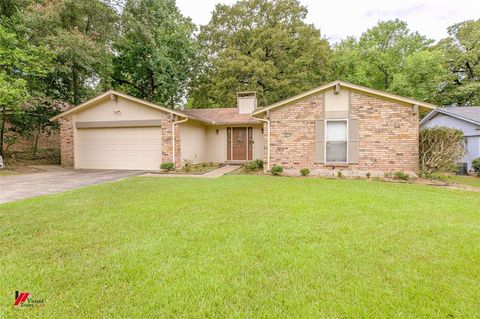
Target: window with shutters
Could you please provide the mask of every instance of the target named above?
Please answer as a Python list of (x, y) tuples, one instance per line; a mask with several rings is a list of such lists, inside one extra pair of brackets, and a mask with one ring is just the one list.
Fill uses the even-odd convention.
[(328, 163), (347, 163), (348, 145), (348, 125), (347, 120), (326, 120), (325, 133), (325, 161)]

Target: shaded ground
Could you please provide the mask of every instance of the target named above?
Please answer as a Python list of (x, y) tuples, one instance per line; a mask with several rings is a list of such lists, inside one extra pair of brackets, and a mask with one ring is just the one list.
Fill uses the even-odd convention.
[(44, 171), (42, 168), (34, 166), (41, 165), (60, 165), (60, 155), (59, 150), (53, 149), (41, 149), (37, 151), (37, 155), (33, 159), (31, 152), (16, 152), (6, 153), (3, 159), (5, 165), (5, 169), (0, 169), (0, 176), (13, 175), (19, 174), (32, 173)]

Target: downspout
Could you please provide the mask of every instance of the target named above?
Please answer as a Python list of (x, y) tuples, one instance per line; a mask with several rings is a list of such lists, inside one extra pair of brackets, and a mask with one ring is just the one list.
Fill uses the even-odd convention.
[(267, 124), (267, 171), (271, 170), (270, 169), (270, 120), (268, 119), (258, 118), (254, 117), (257, 119), (263, 122), (266, 122)]
[(175, 133), (175, 125), (178, 124), (183, 123), (189, 120), (187, 116), (184, 120), (174, 121), (172, 124), (172, 143), (173, 147), (172, 154), (172, 161), (175, 165), (175, 159), (176, 151), (175, 153), (176, 148), (175, 147), (176, 145), (175, 140), (176, 142)]

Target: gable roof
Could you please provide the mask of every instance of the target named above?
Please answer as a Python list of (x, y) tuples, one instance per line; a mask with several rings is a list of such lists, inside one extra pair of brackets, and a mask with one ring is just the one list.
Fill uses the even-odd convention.
[(255, 118), (250, 114), (239, 114), (237, 108), (207, 108), (205, 109), (185, 109), (181, 111), (190, 118), (195, 119), (211, 124), (256, 124), (261, 122)]
[(164, 107), (155, 104), (141, 99), (135, 98), (135, 97), (112, 90), (106, 92), (74, 107), (55, 116), (50, 119), (50, 121), (54, 121), (66, 115), (74, 113), (92, 104), (93, 103), (103, 99), (111, 95), (116, 95), (128, 100), (133, 101), (146, 106), (159, 110), (183, 117), (187, 117), (186, 115), (180, 112)]
[(431, 119), (437, 114), (441, 113), (461, 120), (475, 124), (480, 125), (480, 106), (472, 106), (468, 107), (464, 106), (465, 107), (445, 107), (437, 108), (431, 112), (424, 118), (420, 122), (420, 127)]
[(389, 93), (373, 89), (350, 83), (338, 80), (318, 87), (300, 94), (265, 107), (258, 109), (251, 114), (256, 115), (275, 108), (289, 104), (302, 99), (306, 98), (310, 96), (334, 87), (338, 85), (342, 87), (372, 95), (379, 96), (388, 99), (405, 103), (413, 105), (417, 105), (422, 108), (428, 110), (436, 109), (436, 105), (433, 104), (412, 99)]

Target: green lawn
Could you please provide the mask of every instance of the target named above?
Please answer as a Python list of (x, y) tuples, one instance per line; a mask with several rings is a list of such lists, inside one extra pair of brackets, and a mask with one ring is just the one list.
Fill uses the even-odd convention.
[(452, 182), (457, 184), (461, 184), (474, 187), (479, 187), (480, 189), (480, 177), (468, 176), (451, 175), (447, 177), (447, 181)]
[[(250, 176), (227, 176), (219, 179), (138, 177), (14, 203), (0, 205), (0, 317), (87, 318), (231, 317), (244, 318), (297, 317), (310, 318), (472, 318), (480, 316), (480, 193), (445, 189), (429, 186), (368, 181)], [(45, 298), (45, 307), (30, 309), (13, 309), (14, 290), (31, 292), (34, 298)]]

